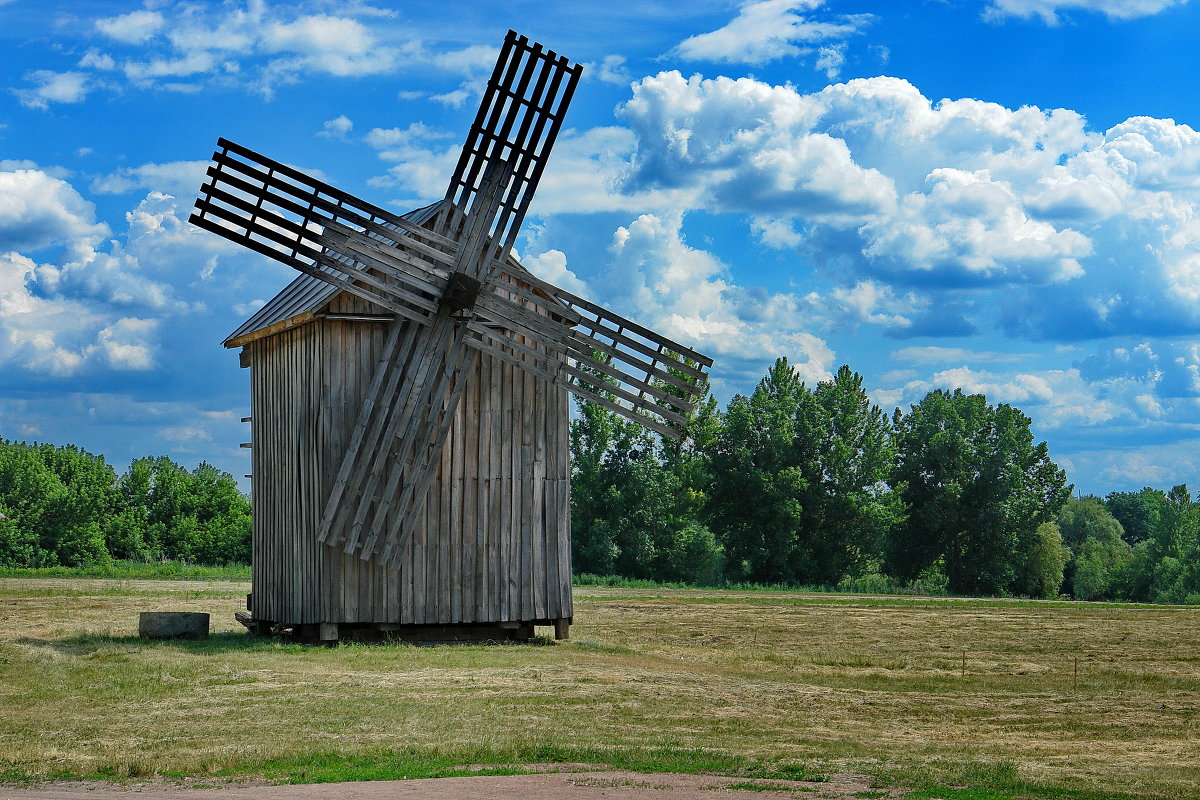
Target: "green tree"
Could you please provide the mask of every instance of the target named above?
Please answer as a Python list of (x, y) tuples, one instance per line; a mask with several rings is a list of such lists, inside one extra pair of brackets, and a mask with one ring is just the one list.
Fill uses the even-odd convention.
[(814, 426), (800, 430), (800, 444), (814, 456), (807, 461), (812, 472), (806, 476), (806, 490), (802, 500), (805, 525), (811, 536), (816, 582), (830, 584), (877, 565), (887, 536), (903, 516), (897, 497), (885, 484), (896, 460), (889, 419), (878, 406), (871, 404), (863, 387), (863, 378), (844, 364), (831, 381), (819, 382), (814, 391), (815, 413), (811, 418)]
[(1057, 520), (1065, 544), (1072, 553), (1065, 572), (1065, 582), (1074, 598), (1084, 600), (1106, 599), (1113, 597), (1115, 582), (1131, 557), (1131, 548), (1123, 539), (1124, 532), (1120, 522), (1109, 512), (1104, 502), (1098, 497), (1070, 498), (1060, 511)]
[(1145, 486), (1140, 492), (1112, 492), (1107, 495), (1104, 502), (1107, 509), (1121, 524), (1123, 531), (1123, 537), (1131, 546), (1150, 539), (1153, 533), (1159, 526), (1160, 520), (1168, 502), (1165, 494), (1160, 490)]
[(1070, 556), (1070, 551), (1063, 543), (1063, 538), (1056, 523), (1052, 522), (1044, 522), (1037, 527), (1023, 548), (1023, 562), (1014, 588), (1021, 594), (1035, 598), (1056, 598), (1063, 583), (1064, 568)]
[[(713, 583), (721, 576), (722, 554), (719, 546), (700, 518), (704, 503), (705, 463), (697, 448), (696, 438), (711, 436), (717, 407), (711, 398), (698, 407), (681, 431), (683, 439), (664, 439), (597, 403), (578, 400), (579, 415), (571, 426), (573, 560), (576, 571), (698, 583)], [(591, 388), (604, 395), (607, 381), (599, 375)]]
[(902, 496), (908, 518), (897, 528), (889, 549), (888, 572), (909, 581), (942, 558), (951, 591), (961, 594), (994, 594), (1010, 590), (1024, 561), (1022, 548), (1034, 542), (1038, 525), (1051, 520), (1071, 493), (1064, 472), (1049, 458), (1046, 443), (1034, 444), (1028, 416), (1008, 405), (990, 406), (984, 396), (936, 389), (904, 415), (898, 408), (894, 420), (898, 456), (891, 483)]
[(750, 397), (738, 396), (732, 400), (712, 444), (710, 459), (712, 480), (710, 517), (728, 555), (745, 579), (767, 582), (833, 584), (876, 563), (887, 531), (897, 522), (899, 509), (885, 482), (894, 458), (888, 418), (866, 398), (861, 376), (843, 365), (832, 380), (821, 382), (811, 391), (799, 378), (786, 359), (777, 360)]
[(816, 472), (805, 463), (814, 456), (803, 445), (799, 431), (812, 427), (811, 418), (816, 412), (815, 401), (785, 357), (777, 360), (750, 396), (736, 395), (729, 404), (710, 454), (712, 481), (710, 496), (710, 519), (714, 531), (723, 545), (733, 577), (765, 583), (807, 583), (813, 573), (814, 555), (807, 537), (801, 498), (809, 487), (805, 474)]

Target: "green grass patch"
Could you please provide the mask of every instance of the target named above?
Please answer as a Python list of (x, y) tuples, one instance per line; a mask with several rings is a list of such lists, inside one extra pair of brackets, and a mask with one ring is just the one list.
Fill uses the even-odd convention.
[[(241, 582), (75, 578), (13, 579), (0, 581), (0, 783), (84, 777), (135, 782), (152, 776), (223, 781), (326, 782), (522, 772), (534, 765), (589, 765), (638, 771), (713, 774), (759, 784), (866, 774), (871, 789), (911, 792), (914, 800), (1144, 800), (1192, 796), (1199, 782), (1200, 608), (830, 595), (777, 591), (580, 586), (570, 640), (539, 645), (420, 647), (404, 644), (310, 647), (250, 636), (232, 619), (248, 587)], [(213, 635), (205, 641), (157, 642), (136, 637), (140, 610), (197, 610), (212, 614)]]
[(97, 578), (120, 579), (190, 580), (222, 580), (245, 581), (251, 578), (251, 565), (239, 564), (212, 566), (190, 564), (178, 561), (148, 562), (117, 560), (108, 564), (83, 567), (68, 567), (22, 568), (8, 567), (0, 568), (0, 578)]

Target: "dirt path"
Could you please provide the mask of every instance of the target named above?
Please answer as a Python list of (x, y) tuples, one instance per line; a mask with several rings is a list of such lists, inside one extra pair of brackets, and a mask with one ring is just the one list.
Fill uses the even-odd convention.
[[(417, 800), (716, 800), (753, 797), (764, 800), (764, 789), (767, 797), (800, 797), (818, 800), (849, 800), (869, 790), (871, 797), (899, 798), (899, 793), (870, 790), (867, 779), (856, 776), (835, 776), (825, 782), (751, 780), (701, 775), (655, 774), (615, 771), (472, 777), (278, 786), (256, 785), (229, 785), (218, 788), (197, 788), (193, 785), (146, 783), (125, 786), (97, 783), (62, 783), (30, 788), (0, 788), (0, 800), (174, 800), (313, 800), (336, 797), (340, 800), (391, 800), (395, 798)], [(753, 784), (759, 788), (736, 788)]]

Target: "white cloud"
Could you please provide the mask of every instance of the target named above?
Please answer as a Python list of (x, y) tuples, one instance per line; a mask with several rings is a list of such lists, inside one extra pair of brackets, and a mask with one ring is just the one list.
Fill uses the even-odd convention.
[(1092, 244), (1086, 236), (1069, 228), (1060, 230), (1050, 223), (1028, 218), (1019, 199), (1006, 184), (991, 180), (987, 173), (969, 173), (944, 167), (929, 174), (927, 193), (911, 193), (904, 198), (896, 212), (866, 223), (861, 229), (867, 243), (862, 252), (870, 260), (889, 270), (942, 272), (948, 276), (960, 275), (969, 280), (1001, 277), (1033, 283), (1059, 282), (1082, 275), (1079, 259), (1092, 254)]
[(833, 314), (835, 318), (855, 324), (870, 323), (890, 328), (905, 329), (912, 325), (911, 313), (925, 308), (929, 304), (912, 293), (900, 297), (892, 287), (874, 281), (863, 280), (850, 287), (835, 287), (828, 298), (818, 298), (815, 294), (808, 297), (816, 308)]
[(101, 353), (104, 360), (110, 367), (120, 370), (147, 370), (154, 366), (153, 352), (154, 348), (150, 341), (158, 326), (158, 320), (131, 318), (122, 318), (98, 332), (95, 348)]
[(1172, 7), (1186, 4), (1188, 0), (992, 0), (984, 10), (984, 18), (995, 20), (1011, 17), (1028, 19), (1035, 17), (1049, 25), (1058, 25), (1062, 12), (1083, 11), (1101, 13), (1111, 19), (1124, 20), (1153, 15)]
[(155, 192), (182, 198), (195, 197), (202, 183), (208, 163), (203, 161), (179, 161), (159, 164), (149, 163), (134, 167), (121, 168), (112, 173), (94, 178), (90, 185), (91, 191), (103, 194), (123, 194), (136, 191)]
[(78, 62), (78, 66), (82, 68), (91, 68), (102, 71), (108, 71), (116, 69), (116, 62), (111, 55), (101, 52), (93, 48), (88, 50)]
[(818, 50), (818, 58), (815, 64), (817, 69), (823, 71), (828, 78), (832, 80), (838, 77), (846, 59), (846, 51), (847, 47), (844, 42), (832, 45), (824, 46)]
[(913, 346), (899, 349), (889, 354), (893, 360), (922, 364), (947, 363), (995, 363), (1018, 362), (1036, 357), (1035, 353), (1012, 353), (974, 350), (957, 347), (929, 346)]
[(572, 293), (585, 298), (591, 294), (589, 287), (567, 267), (567, 256), (560, 250), (549, 250), (539, 254), (521, 259), (521, 263), (534, 275), (552, 284)]
[[(151, 8), (96, 20), (94, 26), (111, 52), (90, 48), (79, 61), (79, 66), (92, 72), (29, 75), (40, 86), (19, 92), (23, 102), (40, 107), (64, 97), (80, 98), (97, 83), (95, 73), (118, 73), (138, 88), (157, 88), (180, 92), (196, 91), (211, 82), (230, 87), (242, 87), (270, 97), (278, 86), (297, 82), (309, 73), (349, 78), (415, 70), (438, 71), (469, 79), (463, 88), (440, 96), (443, 102), (460, 103), (477, 90), (472, 82), (485, 75), (495, 61), (494, 47), (472, 46), (445, 51), (430, 47), (404, 26), (380, 25), (380, 17), (396, 17), (395, 12), (358, 3), (326, 3), (311, 5), (268, 4), (260, 0), (233, 0), (222, 4), (157, 3)], [(108, 75), (106, 85), (117, 86), (115, 74)]]
[(935, 372), (927, 378), (910, 380), (901, 388), (881, 391), (876, 403), (886, 399), (889, 405), (919, 402), (927, 393), (936, 389), (961, 389), (969, 394), (984, 394), (990, 403), (1007, 403), (1015, 406), (1031, 416), (1040, 430), (1049, 430), (1067, 427), (1093, 427), (1135, 422), (1138, 418), (1124, 398), (1111, 396), (1085, 381), (1076, 369), (1002, 373), (961, 366)]
[[(798, 249), (819, 267), (835, 268), (846, 288), (864, 280), (898, 287), (920, 287), (945, 312), (914, 323), (913, 331), (935, 335), (1002, 326), (1012, 336), (1057, 340), (1200, 330), (1200, 132), (1171, 120), (1134, 117), (1102, 133), (1089, 131), (1081, 115), (1066, 109), (1011, 108), (972, 99), (930, 101), (908, 82), (894, 78), (855, 79), (811, 94), (750, 79), (705, 79), (666, 72), (639, 80), (619, 113), (634, 135), (626, 170), (592, 170), (592, 174), (619, 176), (600, 190), (671, 198), (679, 208), (751, 215), (751, 229), (766, 247)], [(948, 292), (976, 292), (978, 303), (947, 302)]]
[(661, 216), (645, 214), (615, 231), (604, 266), (587, 279), (600, 301), (673, 339), (725, 360), (727, 370), (737, 371), (739, 362), (757, 371), (763, 362), (785, 353), (807, 381), (829, 379), (835, 355), (824, 340), (798, 327), (800, 300), (791, 294), (773, 294), (762, 289), (743, 287), (732, 282), (727, 267), (710, 253), (690, 247), (682, 238), (682, 215)]
[(98, 19), (95, 23), (96, 29), (108, 37), (125, 44), (143, 44), (160, 31), (167, 24), (162, 14), (156, 11), (140, 10), (114, 17)]
[(127, 371), (153, 368), (161, 321), (169, 315), (174, 323), (206, 307), (192, 287), (201, 284), (218, 267), (218, 259), (236, 247), (186, 224), (186, 208), (162, 193), (151, 193), (126, 215), (127, 229), (120, 240), (110, 239), (108, 226), (95, 222), (94, 209), (70, 184), (33, 168), (0, 172), (0, 369), (18, 369), (49, 376), (68, 377), (90, 369)]
[(805, 15), (809, 12), (816, 11), (824, 5), (824, 0), (749, 0), (742, 4), (736, 17), (720, 29), (690, 37), (679, 44), (674, 51), (682, 58), (701, 61), (761, 64), (787, 57), (810, 53), (814, 44), (845, 38), (858, 32), (870, 19), (869, 14), (844, 17), (837, 21), (817, 21)]
[(18, 169), (14, 171), (0, 171), (0, 253), (14, 251), (34, 252), (53, 246), (64, 247), (75, 256), (89, 250), (109, 233), (109, 227), (95, 220), (95, 208), (66, 182), (37, 169)]
[(273, 22), (267, 24), (262, 31), (260, 45), (266, 52), (291, 54), (292, 59), (274, 62), (284, 71), (314, 71), (342, 77), (370, 75), (392, 71), (398, 63), (401, 53), (399, 49), (381, 44), (367, 26), (354, 19), (324, 15), (304, 16), (287, 23)]
[(31, 88), (14, 90), (21, 103), (27, 107), (45, 110), (52, 103), (77, 103), (83, 101), (91, 88), (88, 75), (82, 72), (74, 71), (59, 72), (43, 69), (28, 73), (24, 78), (36, 85)]
[(353, 129), (353, 122), (344, 114), (335, 118), (328, 120), (323, 123), (323, 129), (317, 135), (327, 138), (336, 139), (345, 139), (346, 135)]
[(626, 65), (626, 57), (619, 55), (614, 54), (605, 56), (599, 65), (589, 65), (590, 69), (586, 70), (584, 74), (594, 74), (597, 79), (603, 82), (618, 85), (628, 85), (632, 80), (632, 75)]

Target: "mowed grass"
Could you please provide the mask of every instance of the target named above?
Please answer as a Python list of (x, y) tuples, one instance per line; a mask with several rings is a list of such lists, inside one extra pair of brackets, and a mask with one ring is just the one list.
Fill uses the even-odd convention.
[[(277, 780), (369, 779), (455, 774), (481, 764), (503, 773), (537, 761), (606, 764), (650, 770), (713, 771), (759, 778), (802, 778), (851, 772), (915, 791), (914, 798), (1183, 798), (1200, 796), (1200, 608), (853, 596), (783, 592), (581, 587), (576, 590), (576, 622), (569, 642), (513, 646), (300, 646), (249, 637), (232, 619), (250, 587), (242, 582), (9, 578), (0, 584), (0, 780), (111, 776), (251, 775)], [(145, 610), (210, 611), (215, 635), (205, 642), (148, 642), (136, 638), (137, 612)]]

